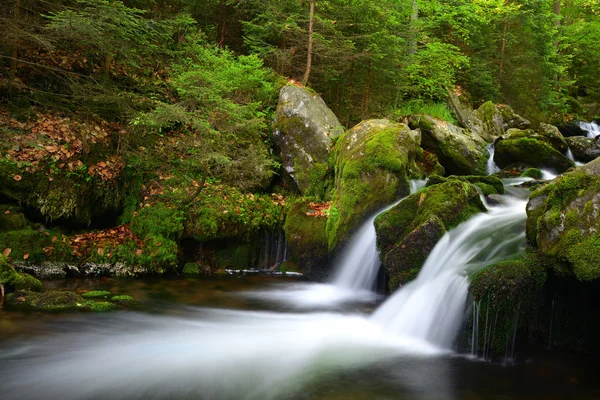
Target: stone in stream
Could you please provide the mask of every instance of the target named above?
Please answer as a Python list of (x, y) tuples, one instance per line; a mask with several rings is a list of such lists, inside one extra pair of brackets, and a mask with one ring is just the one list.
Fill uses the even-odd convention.
[(329, 251), (337, 249), (359, 225), (366, 216), (408, 194), (410, 190), (408, 177), (419, 172), (415, 162), (419, 149), (421, 137), (419, 130), (412, 130), (405, 124), (391, 122), (385, 119), (363, 121), (348, 131), (337, 141), (334, 154), (336, 175), (332, 203), (326, 229)]
[(562, 175), (550, 182), (537, 188), (531, 193), (527, 207), (527, 217), (526, 232), (529, 243), (536, 249), (540, 261), (561, 276), (574, 276), (581, 281), (596, 280), (600, 277), (600, 158)]
[(435, 245), (447, 230), (451, 229), (475, 214), (486, 210), (474, 185), (457, 179), (443, 181), (424, 188), (409, 196), (393, 208), (379, 215), (375, 221), (375, 225), (377, 236), (377, 244), (384, 267), (390, 278), (389, 287), (393, 290), (415, 277)]
[(600, 156), (600, 144), (596, 139), (589, 138), (582, 136), (574, 136), (566, 138), (566, 140), (571, 150), (573, 155), (576, 160), (584, 162), (588, 162), (593, 160)]

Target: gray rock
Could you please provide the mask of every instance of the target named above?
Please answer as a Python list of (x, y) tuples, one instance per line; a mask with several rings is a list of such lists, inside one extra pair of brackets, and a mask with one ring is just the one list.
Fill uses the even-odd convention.
[(274, 124), (275, 131), (274, 136), (277, 145), (281, 152), (282, 163), (286, 172), (294, 181), (302, 193), (310, 192), (312, 183), (324, 178), (332, 140), (344, 133), (344, 129), (338, 119), (317, 94), (311, 93), (307, 89), (295, 86), (286, 86), (281, 89)]
[(575, 159), (584, 162), (588, 162), (593, 160), (600, 156), (600, 143), (594, 139), (581, 136), (574, 136), (566, 138), (566, 140), (572, 152)]
[(448, 122), (424, 115), (411, 117), (410, 122), (411, 129), (419, 128), (422, 133), (421, 145), (424, 149), (437, 154), (440, 161), (448, 174), (461, 175), (486, 175), (486, 163), (488, 156), (486, 149), (486, 142), (479, 135), (475, 134), (470, 130), (458, 127)]

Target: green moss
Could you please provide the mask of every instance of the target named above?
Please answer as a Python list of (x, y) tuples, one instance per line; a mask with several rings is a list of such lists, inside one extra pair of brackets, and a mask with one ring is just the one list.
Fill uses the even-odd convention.
[(235, 243), (233, 246), (229, 246), (216, 250), (214, 254), (215, 267), (219, 269), (224, 268), (229, 268), (237, 270), (243, 270), (251, 267), (252, 255), (254, 248), (252, 245), (248, 244), (239, 245)]
[(369, 120), (362, 123), (347, 132), (336, 145), (336, 188), (333, 199), (333, 207), (338, 210), (338, 215), (331, 215), (327, 222), (326, 231), (329, 249), (333, 251), (361, 221), (365, 216), (402, 195), (408, 193), (409, 187), (407, 175), (414, 166), (414, 157), (416, 153), (417, 144), (406, 126), (401, 124), (392, 124), (384, 120)]
[(503, 168), (511, 164), (518, 162), (525, 162), (532, 167), (541, 168), (552, 168), (562, 173), (575, 164), (560, 152), (547, 142), (531, 137), (515, 135), (511, 135), (508, 139), (498, 141), (495, 145), (495, 160), (499, 167)]
[(91, 311), (96, 312), (105, 312), (117, 310), (118, 308), (116, 304), (109, 302), (104, 302), (88, 301), (83, 305), (86, 307)]
[(18, 208), (4, 205), (0, 205), (0, 231), (20, 230), (26, 228), (30, 225), (24, 214), (18, 211)]
[(183, 268), (183, 274), (196, 275), (200, 274), (200, 268), (198, 264), (196, 263), (186, 263)]
[(67, 291), (51, 291), (40, 293), (26, 291), (17, 291), (11, 294), (10, 298), (7, 296), (7, 303), (12, 306), (17, 306), (38, 311), (60, 311), (81, 310), (86, 309), (86, 301), (80, 296), (74, 293)]
[(475, 214), (486, 210), (475, 188), (468, 183), (454, 180), (449, 181), (424, 188), (406, 198), (398, 205), (377, 217), (375, 223), (378, 239), (378, 247), (384, 252), (389, 250), (396, 243), (402, 240), (414, 229), (423, 223), (433, 215), (440, 219), (447, 230), (451, 229)]
[(83, 294), (82, 293), (82, 297), (86, 299), (90, 299), (107, 298), (111, 296), (111, 293), (107, 291), (91, 291)]
[(540, 169), (536, 168), (527, 168), (521, 175), (521, 177), (527, 177), (539, 180), (540, 179), (542, 179), (542, 173)]
[(400, 287), (409, 282), (415, 279), (418, 275), (420, 271), (420, 268), (412, 268), (408, 270), (402, 270), (390, 277), (389, 287), (394, 289)]
[[(292, 203), (286, 217), (284, 228), (288, 244), (289, 254), (292, 257), (301, 265), (307, 263), (311, 264), (327, 258), (328, 252), (328, 243), (326, 235), (326, 230), (327, 218), (319, 216), (308, 216), (307, 213), (311, 211), (310, 201), (299, 199)], [(330, 214), (330, 218), (335, 217), (335, 213)]]
[(576, 277), (581, 281), (588, 281), (598, 279), (600, 278), (600, 234), (596, 234), (574, 244), (566, 250), (568, 260), (572, 265), (573, 271)]
[(496, 310), (515, 307), (527, 297), (531, 295), (533, 282), (531, 273), (524, 262), (520, 260), (515, 260), (511, 261), (506, 261), (488, 266), (476, 274), (472, 281), (471, 291), (475, 300), (483, 300), (489, 298), (491, 307)]
[(36, 292), (40, 292), (43, 286), (41, 281), (34, 277), (28, 274), (22, 273), (21, 274), (17, 273), (7, 282), (6, 281), (6, 286), (11, 290), (28, 290)]
[(0, 249), (11, 248), (10, 256), (14, 260), (26, 260), (30, 262), (55, 261), (71, 260), (71, 249), (68, 238), (56, 230), (49, 230), (45, 229), (35, 230), (28, 227), (20, 230), (8, 231), (0, 231)]
[(115, 295), (117, 296), (113, 296), (110, 300), (113, 302), (120, 303), (124, 303), (135, 302), (134, 298), (130, 296), (126, 295)]

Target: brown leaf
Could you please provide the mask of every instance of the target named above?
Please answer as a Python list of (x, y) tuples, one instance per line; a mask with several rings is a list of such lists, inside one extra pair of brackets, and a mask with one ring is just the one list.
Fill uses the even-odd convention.
[(16, 181), (21, 181), (22, 177), (20, 175), (16, 175), (12, 178)]
[(55, 235), (52, 239), (52, 242), (55, 243), (58, 239)]
[(138, 256), (142, 255), (143, 251), (141, 249), (137, 249), (136, 251), (136, 255)]
[(104, 254), (104, 249), (102, 248), (98, 248), (97, 251), (98, 255), (103, 256)]
[(6, 257), (8, 257), (10, 254), (12, 250), (11, 248), (5, 248), (4, 252), (3, 250), (3, 255)]
[(25, 254), (24, 252), (23, 259), (27, 260), (29, 258), (29, 254), (26, 252)]

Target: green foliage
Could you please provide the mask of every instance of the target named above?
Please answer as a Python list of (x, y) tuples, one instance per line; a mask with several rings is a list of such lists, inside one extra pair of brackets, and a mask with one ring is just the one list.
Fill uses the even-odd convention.
[(162, 203), (158, 203), (151, 206), (142, 208), (132, 220), (130, 225), (132, 232), (142, 238), (157, 237), (162, 237), (177, 240), (181, 237), (183, 230), (183, 225), (184, 217), (182, 211), (173, 209)]
[(420, 99), (410, 101), (403, 104), (400, 107), (393, 111), (393, 118), (400, 120), (401, 119), (407, 118), (413, 115), (428, 115), (438, 119), (443, 120), (455, 125), (459, 125), (445, 103), (427, 103)]
[(186, 263), (183, 268), (182, 272), (185, 274), (193, 275), (197, 275), (200, 274), (200, 268), (198, 264), (196, 263)]

